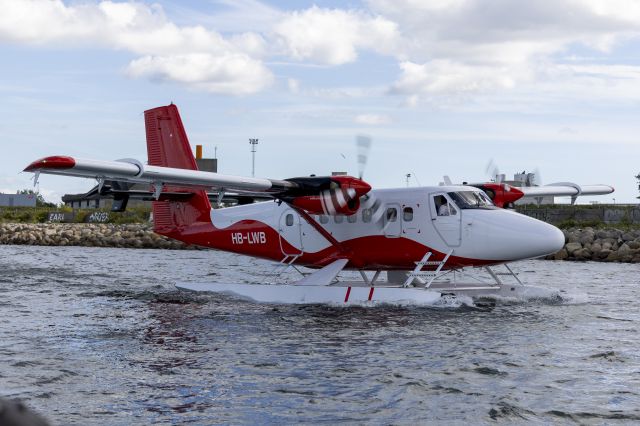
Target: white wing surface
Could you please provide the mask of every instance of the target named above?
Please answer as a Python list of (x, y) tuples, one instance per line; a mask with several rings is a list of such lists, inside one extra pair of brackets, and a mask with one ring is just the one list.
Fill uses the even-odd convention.
[(150, 184), (155, 186), (163, 184), (186, 186), (195, 188), (216, 189), (222, 188), (233, 190), (259, 192), (279, 192), (296, 187), (294, 183), (286, 181), (228, 175), (196, 170), (145, 165), (138, 161), (129, 159), (114, 161), (107, 161), (76, 158), (65, 156), (53, 156), (34, 161), (24, 170), (29, 172), (77, 177), (92, 178), (98, 180), (113, 180), (134, 183)]
[(608, 185), (604, 185), (600, 184), (596, 185), (583, 185), (583, 186), (567, 182), (562, 182), (543, 186), (519, 187), (517, 189), (523, 192), (525, 198), (541, 197), (546, 196), (568, 196), (573, 197), (589, 195), (604, 195), (613, 193), (615, 189)]

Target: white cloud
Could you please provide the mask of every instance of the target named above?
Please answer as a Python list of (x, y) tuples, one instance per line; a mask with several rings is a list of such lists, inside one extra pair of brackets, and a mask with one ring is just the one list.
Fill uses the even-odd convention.
[[(396, 56), (400, 61), (401, 75), (392, 87), (392, 92), (413, 96), (411, 103), (415, 104), (415, 95), (452, 94), (500, 90), (556, 79), (559, 91), (566, 83), (567, 73), (557, 73), (557, 55), (579, 45), (605, 53), (619, 42), (640, 36), (640, 2), (629, 0), (539, 0), (532, 2), (514, 2), (510, 0), (498, 0), (490, 2), (479, 0), (443, 0), (432, 2), (423, 2), (416, 0), (369, 0), (368, 4), (373, 11), (398, 24), (402, 42), (398, 45)], [(608, 79), (604, 74), (597, 78)]]
[(227, 39), (217, 32), (200, 26), (178, 26), (168, 20), (160, 6), (129, 2), (119, 3), (108, 1), (67, 6), (60, 0), (0, 0), (0, 41), (37, 45), (94, 46), (128, 51), (144, 56), (131, 62), (128, 69), (130, 75), (158, 77), (183, 83), (215, 93), (242, 95), (259, 91), (268, 86), (273, 78), (271, 72), (256, 59), (265, 53), (265, 41), (260, 35), (253, 33), (237, 34)]
[(274, 28), (274, 34), (284, 53), (299, 61), (310, 60), (321, 64), (338, 65), (356, 61), (358, 49), (367, 49), (383, 53), (390, 54), (398, 40), (398, 29), (395, 23), (379, 16), (374, 16), (358, 11), (334, 9), (324, 9), (314, 6), (301, 12), (292, 12), (286, 15)]
[(413, 95), (422, 93), (431, 94), (465, 92), (473, 92), (497, 88), (509, 89), (515, 85), (508, 70), (501, 71), (492, 67), (471, 66), (448, 60), (435, 60), (424, 64), (417, 64), (407, 61), (400, 63), (402, 73), (399, 80), (393, 85), (392, 90), (399, 93)]
[(355, 117), (354, 120), (357, 124), (370, 125), (385, 125), (391, 123), (391, 119), (388, 115), (372, 114), (360, 114)]
[(212, 55), (201, 53), (167, 56), (147, 56), (137, 59), (130, 63), (127, 72), (134, 77), (146, 76), (155, 79), (177, 81), (198, 89), (202, 89), (213, 93), (237, 95), (246, 95), (258, 92), (269, 86), (272, 82), (273, 78), (271, 74), (261, 62), (254, 60), (243, 54)]
[[(125, 68), (130, 76), (177, 82), (193, 89), (223, 94), (246, 95), (264, 90), (273, 83), (275, 76), (262, 61), (287, 57), (306, 65), (336, 66), (356, 61), (362, 51), (375, 52), (398, 62), (401, 71), (395, 82), (384, 83), (389, 92), (406, 96), (406, 105), (417, 105), (419, 100), (434, 95), (448, 96), (506, 90), (553, 81), (559, 89), (588, 81), (604, 86), (614, 78), (617, 87), (631, 87), (638, 82), (635, 71), (622, 83), (607, 70), (596, 74), (572, 73), (562, 68), (559, 57), (576, 46), (586, 47), (602, 57), (621, 41), (640, 37), (640, 2), (636, 0), (537, 0), (533, 2), (514, 2), (510, 0), (367, 0), (368, 10), (312, 7), (296, 11), (282, 11), (255, 0), (219, 0), (217, 12), (211, 16), (198, 12), (192, 21), (200, 25), (179, 25), (169, 19), (160, 5), (125, 1), (76, 1), (65, 3), (61, 0), (0, 0), (0, 42), (59, 47), (99, 47), (131, 52), (136, 57)], [(339, 88), (300, 88), (300, 81), (283, 79), (293, 93), (314, 92), (323, 97), (353, 96)], [(349, 88), (363, 97), (378, 90)], [(189, 14), (189, 8), (169, 4), (169, 10), (178, 11)], [(223, 34), (202, 24), (215, 25), (228, 31)]]

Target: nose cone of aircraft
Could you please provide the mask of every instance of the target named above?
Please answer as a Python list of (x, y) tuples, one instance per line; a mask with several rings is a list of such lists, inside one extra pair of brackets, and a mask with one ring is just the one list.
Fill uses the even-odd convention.
[(528, 237), (528, 246), (525, 250), (529, 255), (532, 258), (544, 256), (556, 253), (564, 247), (565, 241), (565, 237), (562, 231), (555, 226), (530, 218), (529, 219), (536, 222), (535, 223), (531, 222), (527, 224), (529, 236)]
[(497, 260), (510, 261), (540, 257), (555, 253), (564, 247), (565, 240), (564, 234), (556, 227), (533, 218), (507, 210), (501, 210), (486, 211), (474, 218), (473, 228), (484, 228), (484, 237), (476, 247), (479, 252), (483, 252), (486, 258)]

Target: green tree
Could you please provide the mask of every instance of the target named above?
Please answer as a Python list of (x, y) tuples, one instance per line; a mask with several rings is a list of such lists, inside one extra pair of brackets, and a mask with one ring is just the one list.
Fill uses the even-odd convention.
[(54, 203), (47, 202), (41, 194), (31, 189), (24, 189), (19, 191), (18, 190), (18, 194), (36, 195), (36, 207), (56, 207), (56, 204)]

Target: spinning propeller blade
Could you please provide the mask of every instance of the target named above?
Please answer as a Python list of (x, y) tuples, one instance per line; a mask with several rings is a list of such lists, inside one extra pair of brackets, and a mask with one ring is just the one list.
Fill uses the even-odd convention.
[(501, 183), (503, 179), (503, 177), (500, 173), (500, 171), (497, 165), (494, 161), (493, 159), (490, 159), (485, 169), (485, 173), (489, 176), (490, 179), (495, 181), (497, 183)]
[(356, 135), (356, 143), (358, 155), (358, 169), (359, 173), (358, 175), (359, 179), (362, 179), (365, 171), (372, 142), (370, 136), (360, 135)]
[[(378, 224), (381, 229), (383, 225), (384, 207), (381, 201), (371, 193), (366, 193), (361, 199), (361, 203), (362, 209), (370, 209), (371, 213), (371, 222)], [(372, 144), (372, 139), (370, 136), (362, 135), (356, 135), (356, 146), (358, 154), (358, 162), (359, 178), (362, 179), (368, 162), (368, 159)]]

